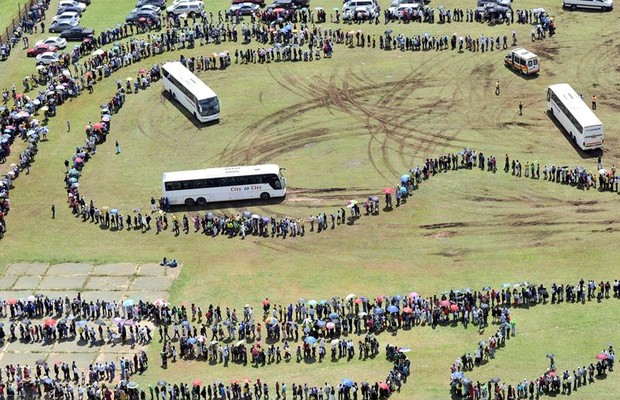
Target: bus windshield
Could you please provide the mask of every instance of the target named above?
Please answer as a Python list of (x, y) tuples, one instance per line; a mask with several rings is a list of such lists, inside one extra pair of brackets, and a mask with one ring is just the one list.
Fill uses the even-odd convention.
[(199, 110), (200, 114), (204, 116), (215, 115), (220, 113), (220, 105), (219, 101), (217, 97), (213, 97), (207, 99), (199, 100), (198, 102)]

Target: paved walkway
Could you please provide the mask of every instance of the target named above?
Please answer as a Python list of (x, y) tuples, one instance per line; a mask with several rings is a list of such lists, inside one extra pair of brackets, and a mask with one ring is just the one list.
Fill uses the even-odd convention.
[[(67, 263), (51, 265), (46, 263), (15, 263), (0, 269), (0, 296), (5, 300), (11, 298), (24, 298), (32, 294), (42, 294), (51, 298), (68, 296), (71, 300), (80, 292), (85, 300), (103, 299), (109, 301), (115, 300), (119, 301), (128, 298), (153, 301), (158, 298), (168, 299), (167, 292), (181, 271), (181, 266), (173, 269), (155, 264), (120, 263), (96, 265), (85, 263)], [(98, 345), (91, 347), (86, 342), (69, 341), (53, 343), (44, 346), (40, 343), (27, 344), (19, 342), (11, 343), (5, 342), (0, 349), (0, 367), (10, 364), (17, 364), (34, 366), (36, 360), (44, 359), (51, 365), (58, 361), (70, 363), (75, 360), (78, 366), (82, 370), (94, 362), (109, 361), (131, 356), (144, 347), (136, 346), (133, 350), (127, 345)], [(8, 333), (8, 320), (3, 320), (5, 333)], [(159, 360), (150, 360), (154, 369), (158, 366)], [(156, 328), (152, 336), (158, 337)], [(153, 345), (160, 346), (156, 341)], [(34, 323), (43, 323), (38, 320)]]
[(51, 265), (44, 263), (17, 263), (6, 266), (4, 270), (0, 270), (0, 292), (3, 298), (24, 298), (29, 295), (38, 293), (51, 297), (65, 297), (74, 298), (79, 291), (85, 299), (118, 300), (128, 298), (147, 300), (151, 301), (158, 298), (167, 298), (167, 292), (180, 272), (181, 266), (173, 269), (155, 264), (145, 264), (125, 263), (96, 265), (84, 263), (67, 263)]

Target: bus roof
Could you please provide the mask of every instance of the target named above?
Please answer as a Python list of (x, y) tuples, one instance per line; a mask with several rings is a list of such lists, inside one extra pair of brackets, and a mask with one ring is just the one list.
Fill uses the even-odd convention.
[(535, 58), (538, 56), (537, 55), (525, 49), (521, 48), (516, 48), (512, 50), (512, 51), (521, 57), (525, 59)]
[(584, 128), (603, 124), (600, 120), (570, 85), (566, 83), (550, 85), (549, 87), (553, 92), (573, 114), (574, 116)]
[(264, 164), (262, 165), (246, 166), (224, 167), (182, 171), (168, 172), (164, 173), (162, 180), (164, 182), (192, 180), (231, 176), (248, 176), (264, 174), (279, 174), (280, 169), (278, 165), (272, 164)]
[(195, 95), (198, 100), (206, 99), (216, 97), (216, 93), (201, 80), (178, 61), (171, 62), (163, 63), (162, 68), (164, 69), (180, 82)]

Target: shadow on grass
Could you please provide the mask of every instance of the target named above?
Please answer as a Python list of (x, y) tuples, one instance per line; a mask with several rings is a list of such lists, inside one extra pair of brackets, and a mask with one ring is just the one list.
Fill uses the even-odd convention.
[(177, 101), (172, 98), (170, 94), (166, 91), (162, 91), (160, 97), (160, 102), (164, 103), (166, 99), (170, 104), (171, 104), (191, 122), (198, 129), (202, 129), (207, 128), (211, 126), (219, 124), (219, 120), (207, 122), (205, 123), (201, 122), (195, 117), (183, 106)]
[(589, 159), (596, 158), (603, 155), (602, 149), (595, 149), (587, 151), (582, 150), (577, 144), (576, 142), (571, 139), (568, 133), (555, 117), (547, 110), (547, 115), (554, 124), (562, 133), (568, 142), (572, 145), (574, 149), (579, 155), (583, 159)]

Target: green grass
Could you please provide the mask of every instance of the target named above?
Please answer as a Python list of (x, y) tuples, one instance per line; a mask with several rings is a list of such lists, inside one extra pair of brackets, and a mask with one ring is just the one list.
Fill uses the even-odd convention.
[[(480, 54), (445, 52), (407, 53), (337, 47), (334, 59), (308, 63), (232, 66), (229, 70), (199, 73), (219, 95), (223, 105), (221, 124), (199, 128), (160, 96), (161, 84), (128, 98), (125, 108), (112, 120), (112, 135), (85, 169), (81, 189), (87, 198), (125, 212), (137, 207), (148, 208), (148, 198), (160, 196), (161, 174), (165, 171), (272, 161), (284, 167), (291, 190), (285, 202), (247, 206), (261, 214), (303, 217), (319, 212), (333, 212), (351, 198), (361, 200), (397, 182), (398, 176), (427, 158), (470, 146), (502, 161), (505, 153), (516, 159), (596, 168), (596, 158), (582, 158), (545, 114), (544, 88), (551, 83), (568, 82), (587, 98), (595, 92), (600, 100), (597, 114), (607, 127), (603, 160), (607, 166), (620, 158), (620, 137), (616, 130), (620, 100), (614, 51), (619, 46), (617, 13), (573, 13), (560, 11), (554, 2), (541, 3), (556, 19), (559, 35), (542, 43), (528, 44), (529, 26), (492, 27), (477, 24), (389, 25), (394, 31), (442, 34), (503, 35), (516, 30), (523, 45), (541, 55), (542, 70), (538, 79), (526, 80), (502, 67), (503, 50)], [(211, 239), (195, 234), (175, 236), (105, 231), (70, 216), (62, 183), (64, 161), (84, 139), (83, 125), (98, 118), (98, 106), (112, 94), (116, 80), (131, 76), (141, 67), (179, 56), (180, 52), (158, 57), (130, 67), (97, 84), (95, 93), (69, 102), (50, 122), (51, 140), (43, 145), (30, 175), (20, 178), (11, 194), (13, 209), (9, 216), (9, 233), (0, 243), (1, 262), (28, 261), (153, 262), (165, 256), (180, 259), (186, 266), (170, 294), (171, 301), (242, 306), (247, 302), (257, 304), (265, 297), (286, 305), (300, 297), (320, 299), (350, 293), (372, 296), (416, 291), (428, 295), (452, 288), (498, 286), (505, 282), (576, 282), (580, 277), (613, 280), (620, 264), (615, 256), (619, 218), (617, 194), (582, 191), (548, 182), (515, 178), (502, 172), (458, 171), (433, 177), (400, 209), (359, 220), (354, 225), (297, 239)], [(598, 350), (613, 339), (618, 323), (609, 316), (616, 299), (600, 304), (550, 306), (514, 311), (520, 332), (494, 362), (469, 374), (480, 381), (498, 375), (509, 382), (537, 376), (546, 366), (545, 353), (556, 352), (560, 370), (589, 363)], [(448, 369), (457, 356), (472, 349), (480, 338), (475, 330), (458, 328), (421, 329), (391, 337), (383, 334), (378, 340), (411, 346), (415, 369), (402, 398), (447, 398)], [(360, 380), (384, 379), (387, 363), (380, 357), (372, 361), (333, 365), (272, 366), (257, 371), (235, 367), (225, 369), (181, 362), (166, 372), (165, 379), (249, 377), (253, 379), (319, 382), (347, 377)], [(94, 0), (82, 22), (100, 31), (122, 20), (133, 4)], [(33, 71), (34, 63), (20, 53), (3, 65), (0, 83), (5, 88)], [(579, 392), (574, 398), (617, 398), (618, 377), (614, 375)], [(241, 48), (241, 44), (226, 43), (182, 52), (188, 56)], [(154, 367), (141, 379), (149, 383), (165, 375)], [(366, 32), (381, 34), (386, 26), (361, 25)], [(57, 220), (48, 219), (50, 203), (57, 204)], [(224, 9), (224, 1), (207, 3), (208, 10)], [(495, 80), (501, 80), (502, 96), (493, 95)], [(469, 3), (452, 0), (444, 5), (467, 8)], [(239, 212), (241, 205), (224, 205), (225, 212)], [(114, 139), (121, 143), (122, 155), (114, 155)], [(517, 116), (519, 100), (525, 104), (525, 116)], [(326, 188), (347, 188), (337, 192), (320, 192)], [(66, 133), (66, 120), (72, 121), (72, 133)], [(330, 10), (337, 1), (320, 3)], [(457, 224), (443, 229), (432, 224)], [(150, 352), (157, 360), (157, 345)]]

